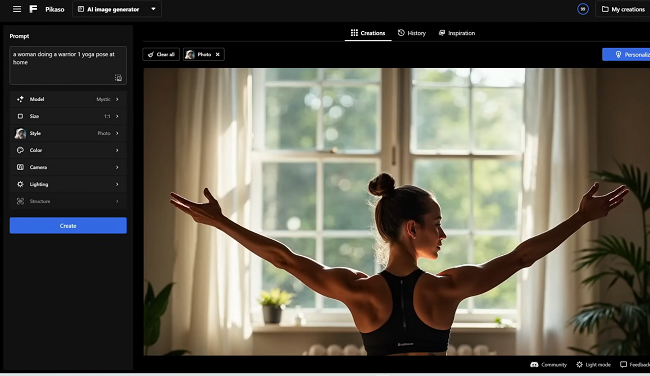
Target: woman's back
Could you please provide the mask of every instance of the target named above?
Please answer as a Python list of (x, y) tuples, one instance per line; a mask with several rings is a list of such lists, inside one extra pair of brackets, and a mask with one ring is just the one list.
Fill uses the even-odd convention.
[(395, 275), (386, 271), (359, 281), (363, 293), (347, 303), (356, 325), (362, 336), (364, 344), (369, 355), (385, 355), (403, 353), (433, 353), (443, 356), (448, 346), (450, 329), (458, 303), (444, 296), (444, 282), (441, 278), (417, 269), (406, 275)]

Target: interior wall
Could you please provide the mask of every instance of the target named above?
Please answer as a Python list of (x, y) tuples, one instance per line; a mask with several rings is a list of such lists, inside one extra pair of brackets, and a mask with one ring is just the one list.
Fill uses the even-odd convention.
[[(145, 278), (151, 281), (157, 290), (172, 281), (174, 255), (173, 248), (173, 234), (174, 224), (173, 213), (165, 204), (174, 185), (174, 129), (177, 75), (176, 69), (147, 69), (145, 73), (144, 132), (144, 185), (145, 229), (144, 260)], [(597, 118), (593, 126), (597, 136), (597, 169), (612, 170), (616, 168), (613, 159), (626, 163), (633, 163), (645, 171), (650, 171), (650, 69), (597, 69)], [(330, 344), (337, 342), (344, 344), (361, 342), (356, 334), (334, 335), (330, 333), (298, 333), (286, 334), (258, 333), (253, 335), (253, 346), (256, 354), (276, 354), (281, 348), (283, 353), (300, 355), (313, 343)], [(621, 235), (638, 244), (642, 244), (642, 234), (640, 226), (640, 210), (628, 198), (615, 214), (599, 222), (599, 233)], [(463, 343), (473, 345), (483, 343), (502, 354), (514, 354), (514, 334), (462, 334), (452, 335), (452, 343), (456, 345)], [(171, 350), (169, 312), (163, 318), (159, 343), (151, 350), (156, 355)], [(600, 298), (604, 301), (616, 302), (630, 297), (620, 285), (607, 294), (602, 285)], [(609, 189), (611, 185), (604, 185), (602, 189)]]
[[(598, 170), (618, 171), (614, 159), (621, 163), (633, 164), (650, 175), (650, 68), (630, 69), (609, 69), (598, 69)], [(611, 235), (622, 236), (638, 245), (643, 245), (643, 230), (641, 224), (641, 212), (638, 202), (630, 194), (614, 214), (599, 221), (599, 231), (601, 235)], [(616, 303), (632, 300), (632, 295), (623, 283), (618, 283), (610, 291), (606, 290), (610, 280), (606, 280), (601, 283), (600, 290), (601, 301)], [(612, 331), (601, 336), (599, 343), (619, 335), (619, 333)], [(604, 191), (617, 187), (613, 184), (603, 184)], [(603, 269), (612, 266), (610, 262), (602, 265)], [(650, 223), (650, 218), (646, 215), (646, 223)]]
[[(175, 132), (174, 125), (176, 114), (177, 69), (145, 69), (144, 77), (144, 185), (144, 278), (152, 283), (156, 294), (172, 280), (174, 254), (173, 247), (174, 211), (169, 208), (169, 193), (174, 190), (175, 162)], [(156, 355), (163, 354), (171, 350), (171, 332), (170, 309), (162, 316), (160, 340), (149, 350), (149, 354)]]

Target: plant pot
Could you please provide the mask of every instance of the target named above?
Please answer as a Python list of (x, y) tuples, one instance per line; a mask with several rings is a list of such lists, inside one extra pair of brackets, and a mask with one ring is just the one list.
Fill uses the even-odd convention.
[(263, 306), (263, 316), (265, 324), (279, 324), (281, 321), (282, 314), (283, 310), (281, 307), (273, 306)]

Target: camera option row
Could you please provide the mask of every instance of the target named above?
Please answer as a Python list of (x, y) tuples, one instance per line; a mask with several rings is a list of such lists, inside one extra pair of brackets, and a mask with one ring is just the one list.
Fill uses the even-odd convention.
[(31, 176), (54, 176), (58, 175), (65, 176), (96, 176), (100, 175), (107, 176), (118, 176), (127, 174), (127, 159), (48, 159), (28, 160), (12, 159), (10, 167), (11, 175), (20, 176), (30, 175)]

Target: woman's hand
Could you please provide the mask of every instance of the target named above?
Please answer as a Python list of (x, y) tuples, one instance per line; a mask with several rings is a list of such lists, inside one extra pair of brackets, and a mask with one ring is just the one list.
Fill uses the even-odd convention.
[(604, 217), (608, 215), (609, 211), (620, 205), (623, 201), (623, 197), (629, 193), (629, 190), (623, 185), (605, 195), (599, 196), (594, 196), (599, 188), (599, 183), (595, 183), (589, 191), (582, 198), (578, 212), (579, 215), (587, 222), (593, 221)]
[(170, 202), (179, 209), (188, 214), (198, 223), (215, 226), (222, 222), (223, 216), (221, 208), (218, 202), (211, 194), (207, 187), (204, 190), (204, 194), (208, 201), (207, 203), (196, 203), (185, 198), (177, 194), (172, 192)]

